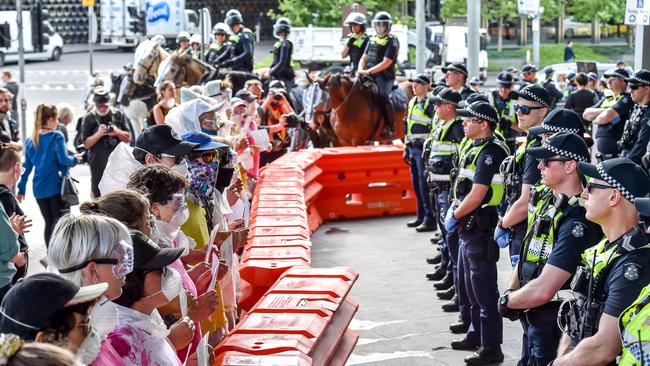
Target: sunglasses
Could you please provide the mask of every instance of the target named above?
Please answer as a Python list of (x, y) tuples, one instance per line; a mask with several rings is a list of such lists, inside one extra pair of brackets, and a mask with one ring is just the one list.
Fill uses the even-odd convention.
[(570, 161), (570, 159), (562, 158), (546, 158), (542, 159), (538, 159), (542, 164), (543, 166), (548, 167), (551, 162), (565, 162)]
[(219, 152), (215, 150), (215, 151), (204, 152), (199, 154), (193, 154), (191, 159), (195, 159), (200, 157), (203, 163), (211, 163), (220, 160), (220, 156)]
[(533, 110), (545, 108), (546, 107), (539, 106), (541, 107), (534, 107), (522, 105), (515, 104), (513, 107), (515, 113), (520, 112), (522, 113), (520, 114), (526, 115), (530, 114), (531, 110)]
[(592, 190), (595, 189), (610, 189), (614, 188), (614, 187), (607, 185), (600, 184), (591, 182), (587, 182), (585, 189), (590, 193), (592, 193)]
[(636, 90), (640, 88), (641, 87), (643, 86), (639, 84), (630, 84), (629, 86), (631, 90)]
[(481, 124), (479, 123), (487, 122), (483, 120), (476, 117), (469, 117), (471, 118), (467, 118), (464, 120), (470, 123)]

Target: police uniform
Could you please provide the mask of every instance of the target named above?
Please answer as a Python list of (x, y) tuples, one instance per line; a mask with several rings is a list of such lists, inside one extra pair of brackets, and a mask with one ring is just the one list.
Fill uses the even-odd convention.
[(395, 80), (396, 62), (399, 50), (399, 41), (394, 35), (390, 34), (383, 37), (376, 36), (371, 36), (364, 52), (368, 57), (366, 65), (367, 70), (381, 63), (386, 57), (392, 61), (389, 67), (382, 71), (371, 75), (376, 83), (381, 95), (388, 98), (391, 92)]
[(363, 55), (369, 41), (369, 37), (364, 31), (360, 36), (352, 32), (348, 36), (347, 45), (349, 49), (349, 54), (351, 65), (351, 74), (355, 74), (358, 69), (359, 61)]
[(283, 81), (288, 90), (292, 87), (295, 74), (293, 64), (293, 43), (287, 39), (280, 39), (275, 42), (273, 50), (273, 60), (270, 67), (269, 73), (273, 80), (279, 80)]
[[(433, 214), (429, 200), (428, 188), (426, 177), (425, 161), (423, 155), (423, 145), (431, 130), (432, 121), (434, 113), (433, 105), (426, 96), (421, 99), (416, 96), (409, 101), (407, 109), (405, 144), (410, 161), (410, 168), (412, 181), (417, 200), (417, 215), (418, 221), (422, 221), (422, 225), (430, 226), (435, 225)], [(430, 81), (426, 75), (421, 74), (411, 81), (429, 85)]]
[(650, 365), (650, 323), (648, 319), (650, 318), (650, 285), (648, 285), (642, 291), (637, 299), (626, 309), (623, 312), (619, 318), (619, 331), (621, 336), (622, 346), (622, 353), (618, 365), (623, 366)]
[(617, 112), (618, 116), (607, 124), (598, 126), (595, 134), (597, 149), (601, 155), (601, 159), (605, 160), (613, 158), (619, 155), (618, 141), (621, 139), (625, 125), (634, 106), (634, 104), (629, 93), (624, 93), (618, 96), (609, 95), (601, 99), (594, 107), (606, 109), (611, 108)]
[[(571, 283), (571, 288), (575, 295), (575, 300), (565, 301), (559, 314), (559, 322), (566, 331), (575, 347), (581, 340), (597, 333), (601, 315), (604, 313), (617, 318), (630, 306), (650, 281), (650, 240), (650, 236), (644, 232), (642, 228), (634, 226), (624, 234), (610, 241), (606, 238), (582, 254), (582, 262)], [(578, 168), (583, 175), (602, 180), (618, 190), (622, 196), (630, 202), (634, 202), (635, 198), (647, 195), (650, 179), (641, 168), (628, 159), (614, 158), (595, 165), (580, 162)]]
[[(460, 241), (459, 258), (459, 292), (464, 290), (467, 295), (470, 308), (471, 325), (464, 341), (465, 343), (483, 347), (471, 357), (482, 357), (481, 352), (499, 352), (503, 358), (500, 348), (502, 341), (502, 320), (497, 308), (497, 301), (499, 296), (497, 284), (497, 263), (500, 250), (491, 237), (498, 218), (497, 208), (504, 196), (504, 178), (499, 172), (499, 166), (509, 153), (507, 146), (494, 136), (490, 137), (474, 140), (471, 145), (460, 157), (458, 175), (453, 188), (454, 198), (458, 203), (471, 191), (473, 184), (488, 185), (489, 189), (480, 207), (470, 214), (458, 219), (457, 229)], [(497, 113), (488, 103), (475, 102), (463, 110), (458, 110), (460, 115), (476, 117), (486, 120), (495, 128), (498, 121)]]
[[(517, 270), (519, 281), (519, 288), (525, 287), (527, 283), (541, 275), (543, 268), (547, 263), (571, 274), (575, 272), (581, 260), (581, 253), (601, 240), (603, 234), (599, 226), (585, 219), (586, 211), (583, 206), (583, 201), (579, 194), (572, 197), (561, 195), (555, 196), (551, 188), (540, 184), (533, 187), (529, 205), (526, 236), (523, 241)], [(503, 313), (509, 313), (518, 315), (524, 330), (520, 365), (546, 365), (555, 358), (561, 334), (555, 322), (561, 299), (557, 297), (544, 305), (530, 309), (522, 314), (520, 310), (514, 311), (507, 308), (508, 292), (499, 301)], [(528, 153), (537, 158), (551, 158), (557, 155), (571, 160), (586, 161), (589, 157), (588, 149), (582, 138), (572, 133), (561, 132), (551, 136), (541, 147), (530, 149)], [(559, 289), (568, 289), (569, 281)]]
[[(502, 99), (497, 90), (492, 90), (488, 96), (490, 103), (497, 111), (499, 118), (499, 123), (497, 126), (496, 132), (502, 135), (511, 151), (515, 151), (516, 145), (516, 137), (522, 135), (511, 127), (518, 125), (517, 116), (514, 110), (514, 106), (517, 102), (516, 100), (509, 97)], [(510, 74), (502, 72), (497, 77), (497, 84), (508, 87), (512, 87), (513, 79)]]
[[(643, 105), (636, 103), (632, 111), (629, 119), (625, 125), (622, 138), (619, 143), (621, 150), (621, 157), (625, 157), (640, 165), (642, 158), (646, 151), (647, 146), (650, 141), (650, 109), (647, 104)], [(643, 86), (650, 86), (650, 71), (642, 69), (626, 80), (631, 84)]]
[(221, 66), (226, 67), (230, 66), (234, 71), (242, 71), (251, 73), (253, 71), (254, 41), (255, 37), (253, 32), (248, 28), (242, 26), (239, 32), (234, 34), (230, 35), (229, 40), (232, 46), (231, 49), (231, 54), (229, 59), (223, 62)]
[[(460, 63), (453, 63), (442, 68), (442, 73), (446, 73), (449, 71), (453, 71), (461, 73), (465, 76), (466, 80), (469, 75), (467, 69), (464, 64)], [(462, 87), (456, 90), (452, 88), (452, 89), (460, 94), (463, 101), (466, 101), (470, 96), (478, 93), (467, 85), (463, 85)]]
[(212, 43), (208, 49), (206, 59), (208, 63), (212, 65), (221, 64), (227, 60), (231, 55), (232, 50), (231, 49), (232, 44), (228, 41), (222, 43), (216, 42)]
[(550, 109), (554, 109), (558, 101), (562, 99), (563, 94), (557, 87), (555, 82), (553, 81), (552, 76), (554, 72), (553, 68), (548, 67), (544, 70), (547, 78), (543, 83), (542, 86), (548, 93), (550, 98)]

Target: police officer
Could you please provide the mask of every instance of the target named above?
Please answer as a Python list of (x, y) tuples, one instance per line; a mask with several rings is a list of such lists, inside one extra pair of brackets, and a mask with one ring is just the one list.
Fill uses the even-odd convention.
[[(529, 135), (524, 143), (519, 146), (514, 155), (508, 158), (501, 167), (501, 172), (506, 178), (506, 200), (508, 207), (499, 224), (498, 231), (505, 230), (504, 236), (500, 241), (510, 246), (510, 254), (513, 264), (516, 263), (521, 243), (526, 231), (528, 200), (532, 186), (538, 182), (541, 176), (537, 166), (537, 160), (526, 153), (526, 149), (540, 146), (540, 137)], [(541, 124), (550, 109), (550, 98), (545, 89), (538, 85), (532, 84), (512, 94), (518, 97), (514, 109), (517, 114), (518, 125), (519, 129), (526, 131)]]
[(376, 13), (373, 19), (372, 24), (376, 32), (375, 36), (371, 37), (366, 48), (359, 64), (359, 69), (356, 74), (363, 75), (368, 75), (373, 78), (378, 88), (380, 96), (383, 100), (382, 106), (384, 107), (384, 131), (381, 132), (385, 136), (391, 136), (394, 131), (394, 118), (395, 112), (389, 98), (394, 82), (397, 57), (399, 52), (399, 40), (393, 35), (389, 33), (392, 25), (392, 18), (389, 13), (382, 11)]
[(225, 22), (230, 28), (233, 33), (228, 37), (232, 45), (230, 58), (216, 65), (218, 67), (231, 67), (232, 70), (252, 73), (253, 69), (254, 45), (254, 33), (248, 28), (243, 26), (243, 18), (240, 12), (235, 9), (231, 9), (226, 14)]
[(201, 59), (201, 35), (199, 34), (193, 34), (190, 38), (190, 45), (191, 49), (192, 57), (199, 60)]
[(212, 43), (209, 48), (206, 59), (209, 64), (213, 65), (217, 65), (222, 63), (227, 60), (230, 56), (231, 52), (231, 44), (228, 39), (229, 28), (225, 23), (221, 22), (213, 26), (212, 32), (215, 37), (215, 42)]
[(190, 35), (189, 33), (185, 31), (180, 31), (182, 32), (179, 32), (176, 38), (176, 42), (178, 46), (178, 48), (177, 52), (180, 53), (184, 51), (189, 48), (190, 44)]
[(497, 110), (499, 118), (499, 123), (496, 131), (502, 135), (505, 139), (506, 143), (511, 151), (515, 150), (517, 136), (521, 135), (518, 129), (517, 118), (514, 107), (517, 101), (511, 97), (511, 93), (514, 82), (512, 75), (506, 72), (502, 72), (497, 75), (497, 89), (491, 90), (488, 96), (491, 105)]
[(562, 99), (563, 95), (561, 91), (557, 87), (552, 77), (555, 72), (553, 68), (549, 66), (544, 69), (545, 74), (546, 78), (542, 85), (542, 86), (548, 93), (550, 98), (551, 104), (551, 110), (554, 109), (558, 101)]
[(598, 243), (603, 236), (600, 226), (585, 219), (585, 208), (581, 205), (582, 179), (577, 169), (578, 161), (589, 161), (589, 151), (582, 137), (569, 132), (557, 132), (545, 141), (541, 147), (529, 148), (528, 153), (539, 160), (538, 166), (542, 177), (541, 184), (534, 187), (528, 215), (528, 230), (522, 245), (520, 260), (511, 277), (509, 287), (499, 301), (501, 314), (508, 319), (521, 321), (524, 332), (520, 365), (545, 365), (554, 360), (561, 334), (555, 322), (561, 299), (556, 294), (562, 289), (568, 289), (569, 282), (581, 260), (581, 253), (586, 249)]
[(273, 60), (270, 66), (269, 75), (272, 80), (279, 80), (283, 82), (288, 91), (290, 91), (294, 81), (295, 73), (293, 67), (293, 62), (292, 58), (293, 52), (293, 44), (288, 38), (291, 28), (291, 24), (288, 18), (281, 17), (277, 20), (273, 27), (273, 35), (279, 40), (274, 44), (273, 55)]
[(621, 351), (618, 330), (618, 317), (639, 295), (642, 290), (650, 281), (650, 238), (640, 226), (639, 213), (632, 202), (638, 197), (645, 197), (650, 191), (650, 179), (640, 166), (625, 158), (614, 158), (595, 165), (579, 162), (578, 170), (590, 179), (581, 195), (585, 200), (586, 218), (600, 225), (606, 237), (600, 243), (584, 252), (582, 256), (582, 266), (577, 270), (571, 285), (577, 299), (565, 301), (560, 309), (558, 321), (565, 331), (558, 349), (558, 357), (552, 365), (603, 365), (613, 363)]
[(613, 71), (604, 74), (611, 94), (603, 98), (593, 107), (586, 109), (583, 114), (583, 120), (589, 121), (598, 126), (596, 130), (595, 135), (597, 149), (600, 155), (600, 160), (605, 160), (613, 158), (619, 155), (618, 141), (622, 136), (625, 125), (634, 106), (634, 102), (627, 90), (627, 79), (631, 75), (624, 69), (617, 69)]
[(347, 42), (343, 49), (341, 56), (343, 58), (350, 57), (351, 69), (351, 74), (356, 74), (360, 60), (364, 52), (369, 41), (369, 38), (365, 31), (367, 22), (366, 16), (364, 14), (357, 12), (351, 12), (345, 19), (344, 25), (349, 27), (350, 31)]
[(632, 76), (626, 79), (629, 83), (631, 99), (636, 103), (629, 119), (624, 127), (622, 139), (618, 142), (621, 150), (621, 157), (629, 158), (637, 164), (641, 164), (641, 160), (646, 151), (646, 148), (650, 139), (650, 108), (647, 107), (650, 102), (650, 70), (641, 69)]
[(535, 65), (531, 64), (527, 64), (522, 67), (521, 72), (522, 77), (517, 89), (521, 89), (529, 85), (533, 84), (537, 84), (537, 80), (536, 75), (537, 71), (539, 71)]
[(421, 232), (433, 231), (438, 228), (433, 213), (429, 199), (429, 193), (426, 179), (425, 162), (423, 155), (423, 146), (430, 133), (434, 113), (433, 105), (426, 96), (427, 93), (430, 89), (430, 78), (425, 74), (419, 74), (416, 78), (411, 80), (413, 92), (415, 96), (409, 101), (407, 109), (406, 125), (405, 148), (404, 154), (408, 157), (410, 168), (412, 181), (417, 200), (417, 216), (416, 220), (406, 223), (408, 227), (416, 227), (416, 231)]
[[(461, 118), (456, 111), (458, 104), (461, 100), (461, 95), (450, 88), (446, 88), (430, 99), (434, 106), (438, 122), (431, 133), (429, 141), (430, 145), (427, 165), (428, 179), (432, 187), (432, 194), (437, 205), (436, 216), (442, 230), (441, 263), (438, 274), (444, 286), (451, 284), (447, 290), (440, 291), (437, 295), (441, 299), (450, 301), (442, 305), (443, 311), (458, 311), (458, 299), (456, 286), (458, 274), (457, 268), (458, 252), (458, 232), (448, 232), (444, 229), (443, 221), (451, 201), (451, 174), (454, 164), (454, 157), (459, 151), (459, 144), (464, 138), (464, 132)], [(469, 323), (469, 316), (465, 316), (465, 323)]]
[(471, 147), (464, 151), (460, 158), (458, 176), (454, 186), (454, 201), (447, 212), (445, 220), (445, 228), (448, 232), (458, 231), (460, 241), (459, 266), (460, 285), (465, 288), (469, 299), (471, 326), (464, 339), (450, 343), (453, 349), (464, 350), (479, 350), (464, 359), (468, 365), (479, 365), (502, 361), (504, 357), (500, 345), (502, 341), (502, 320), (497, 308), (498, 293), (496, 264), (498, 260), (499, 248), (492, 238), (493, 231), (498, 219), (497, 207), (504, 196), (504, 185), (503, 178), (499, 173), (499, 165), (509, 153), (507, 146), (500, 140), (495, 138), (494, 131), (498, 123), (498, 115), (492, 106), (484, 102), (476, 102), (463, 109), (456, 110), (460, 115), (466, 118), (463, 123), (466, 137), (472, 140)]
[(468, 77), (468, 72), (464, 64), (458, 63), (453, 63), (441, 69), (445, 76), (445, 84), (453, 90), (458, 92), (461, 96), (462, 100), (466, 100), (469, 96), (476, 93), (475, 91), (468, 86), (466, 84)]

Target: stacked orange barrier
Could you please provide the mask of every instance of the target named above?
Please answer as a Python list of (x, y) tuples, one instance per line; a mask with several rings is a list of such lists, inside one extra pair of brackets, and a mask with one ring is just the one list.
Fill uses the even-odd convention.
[(307, 150), (287, 154), (261, 170), (251, 207), (250, 230), (249, 239), (242, 256), (240, 270), (242, 294), (238, 304), (246, 314), (232, 332), (215, 350), (217, 365), (344, 365), (356, 345), (358, 336), (347, 328), (359, 305), (346, 297), (359, 274), (348, 268), (311, 269), (311, 234), (324, 220), (378, 216), (415, 212), (416, 205), (408, 168), (402, 161), (402, 146), (380, 146), (373, 147), (339, 148)]

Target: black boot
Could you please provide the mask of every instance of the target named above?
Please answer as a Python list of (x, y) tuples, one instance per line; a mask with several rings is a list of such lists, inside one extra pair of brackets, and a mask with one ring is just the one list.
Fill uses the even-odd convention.
[(438, 253), (433, 256), (434, 257), (426, 258), (426, 262), (433, 265), (440, 264), (441, 260), (441, 255), (438, 251)]
[(421, 219), (416, 219), (411, 221), (410, 221), (406, 223), (407, 227), (412, 227), (410, 228), (419, 227), (417, 226), (421, 225), (422, 221)]
[(474, 366), (484, 365), (501, 362), (504, 360), (504, 355), (502, 351), (500, 346), (496, 346), (492, 347), (481, 346), (474, 354), (468, 356), (464, 359), (466, 364)]
[(441, 307), (443, 311), (448, 312), (458, 312), (459, 310), (458, 297), (454, 293), (454, 295), (448, 302), (444, 303)]
[(451, 324), (449, 327), (450, 331), (455, 334), (462, 334), (467, 333), (468, 330), (471, 323), (472, 322), (466, 321), (468, 322), (460, 321), (459, 322)]
[(436, 294), (439, 299), (444, 300), (450, 300), (454, 297), (455, 293), (455, 290), (453, 286), (447, 290), (441, 291), (437, 291), (437, 293)]
[(389, 97), (385, 98), (384, 111), (384, 125), (381, 132), (381, 138), (391, 138), (394, 136), (395, 124), (395, 110)]
[(433, 240), (441, 241), (442, 239), (442, 232), (438, 230), (433, 233), (432, 241)]
[(447, 273), (446, 269), (442, 267), (438, 267), (435, 271), (431, 273), (427, 273), (426, 276), (427, 280), (434, 281), (438, 281), (442, 279), (446, 274)]
[(478, 349), (480, 345), (469, 341), (465, 338), (461, 339), (463, 340), (455, 340), (451, 342), (451, 348), (455, 350), (476, 350)]
[(434, 283), (433, 286), (436, 290), (446, 290), (453, 286), (453, 277), (451, 272), (447, 272), (447, 273), (443, 279), (439, 281)]
[(430, 240), (431, 243), (434, 244), (438, 244), (442, 242), (442, 241), (441, 237), (440, 239), (435, 237), (432, 237)]
[(419, 232), (432, 232), (437, 230), (437, 225), (435, 221), (431, 218), (425, 218), (422, 223), (422, 224), (417, 227), (416, 226), (416, 231)]

